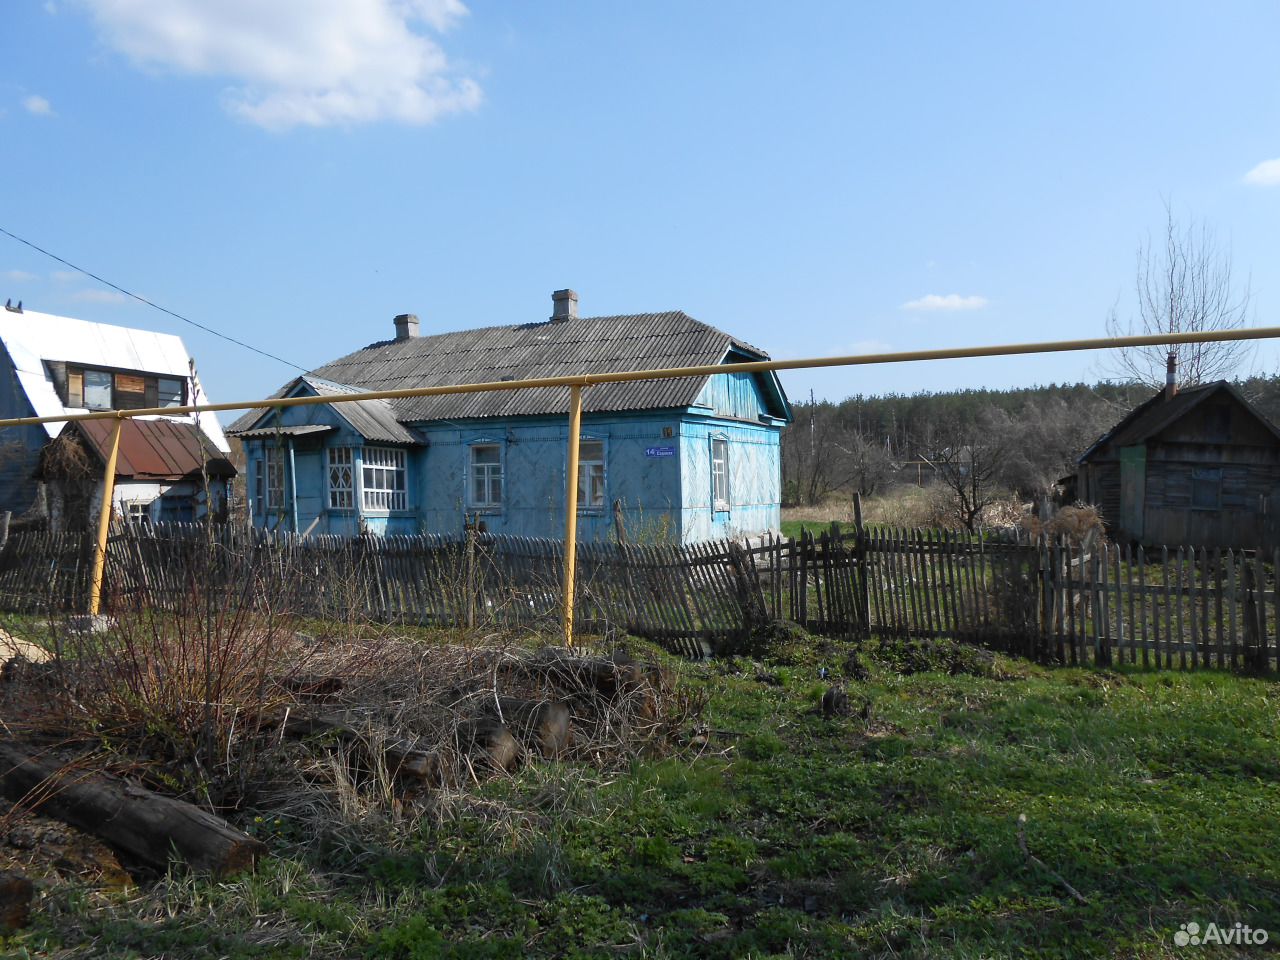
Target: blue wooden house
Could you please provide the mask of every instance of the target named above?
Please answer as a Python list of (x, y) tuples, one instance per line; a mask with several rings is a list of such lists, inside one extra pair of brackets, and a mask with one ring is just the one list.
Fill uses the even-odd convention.
[[(583, 540), (610, 538), (620, 517), (628, 539), (688, 542), (754, 535), (780, 528), (780, 430), (792, 419), (788, 401), (774, 373), (734, 373), (734, 363), (768, 358), (762, 351), (680, 312), (579, 318), (575, 292), (553, 293), (553, 316), (547, 321), (421, 336), (415, 315), (395, 317), (395, 337), (363, 348), (293, 380), (273, 396), (287, 397), (475, 383), (612, 371), (723, 364), (726, 373), (699, 378), (596, 385), (585, 389), (579, 472), (579, 531)], [(254, 524), (306, 533), (459, 533), (469, 524), (493, 534), (560, 538), (566, 491), (568, 388), (535, 389), (254, 410), (228, 429), (244, 443)]]

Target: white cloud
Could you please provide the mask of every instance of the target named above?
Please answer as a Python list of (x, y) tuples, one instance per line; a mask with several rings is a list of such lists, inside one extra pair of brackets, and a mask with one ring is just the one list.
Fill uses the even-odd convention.
[(3, 272), (0, 276), (7, 280), (14, 282), (28, 282), (36, 279), (36, 275), (19, 269), (11, 269)]
[(1247, 173), (1243, 179), (1245, 183), (1254, 185), (1269, 186), (1280, 185), (1280, 157), (1260, 163)]
[(23, 106), (30, 114), (41, 116), (45, 116), (52, 115), (53, 111), (50, 102), (45, 98), (38, 95), (30, 95), (23, 100)]
[(49, 275), (52, 280), (59, 283), (68, 283), (79, 279), (80, 274), (75, 271), (67, 270), (54, 270)]
[(988, 301), (985, 297), (973, 295), (964, 296), (955, 293), (946, 295), (930, 294), (914, 300), (909, 301), (901, 305), (901, 309), (913, 311), (956, 311), (981, 309), (987, 305)]
[(423, 33), (424, 29), (440, 33), (452, 27), (467, 11), (461, 0), (217, 0), (82, 0), (89, 6), (106, 41), (141, 67), (229, 79), (235, 85), (226, 92), (225, 105), (230, 112), (269, 130), (390, 120), (423, 125), (451, 112), (474, 109), (481, 101), (481, 89), (471, 78), (456, 75), (439, 45)]
[(71, 299), (81, 302), (107, 304), (124, 303), (129, 299), (118, 291), (94, 289), (86, 289), (71, 294)]

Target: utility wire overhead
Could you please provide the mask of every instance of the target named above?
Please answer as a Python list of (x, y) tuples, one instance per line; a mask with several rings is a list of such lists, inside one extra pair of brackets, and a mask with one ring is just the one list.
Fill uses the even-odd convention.
[(14, 240), (120, 293), (201, 330), (267, 358), (294, 368), (305, 373), (307, 368), (249, 344), (166, 308), (144, 297), (134, 293), (35, 244), (1, 227), (0, 232)]

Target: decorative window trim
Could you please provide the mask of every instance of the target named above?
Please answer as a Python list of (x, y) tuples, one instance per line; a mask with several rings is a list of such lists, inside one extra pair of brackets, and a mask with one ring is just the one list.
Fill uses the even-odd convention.
[(711, 496), (713, 512), (730, 512), (732, 490), (731, 479), (731, 467), (728, 436), (713, 434), (710, 438)]
[(262, 456), (257, 461), (257, 474), (255, 478), (255, 492), (261, 511), (265, 514), (271, 511), (280, 509), (284, 507), (285, 469), (285, 450), (270, 441), (265, 441), (262, 446)]
[(327, 499), (328, 510), (354, 511), (356, 504), (356, 476), (358, 468), (355, 448), (347, 446), (326, 447), (325, 459)]
[[(579, 513), (595, 514), (604, 512), (607, 505), (607, 486), (608, 482), (607, 463), (608, 444), (607, 438), (594, 436), (580, 435), (579, 439), (578, 488), (578, 497), (577, 501)], [(590, 496), (592, 490), (591, 475), (584, 476), (584, 471), (598, 466), (596, 474), (598, 478), (599, 502), (593, 502)], [(598, 456), (588, 458), (583, 455), (588, 444), (600, 446)]]
[[(487, 513), (496, 513), (503, 510), (506, 498), (505, 469), (505, 445), (501, 440), (477, 439), (466, 444), (467, 450), (465, 469), (465, 501), (470, 510)], [(477, 463), (476, 458), (477, 450), (491, 448), (497, 451), (496, 461)], [(481, 495), (477, 496), (478, 489)]]
[(362, 510), (376, 512), (389, 512), (404, 511), (408, 509), (407, 452), (404, 448), (371, 446), (364, 446), (360, 460), (360, 499)]

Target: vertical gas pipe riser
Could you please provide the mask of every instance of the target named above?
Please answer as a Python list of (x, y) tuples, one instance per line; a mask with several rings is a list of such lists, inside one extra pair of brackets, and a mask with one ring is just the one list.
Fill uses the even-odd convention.
[(93, 560), (91, 576), (89, 606), (89, 615), (95, 617), (100, 613), (101, 593), (105, 564), (108, 538), (120, 437), (124, 419), (117, 417), (111, 435), (109, 451), (104, 472), (96, 545)]
[(573, 647), (575, 576), (576, 564), (579, 447), (582, 407), (582, 386), (572, 384), (570, 398), (567, 463), (566, 468), (566, 509), (564, 557), (563, 611), (562, 618), (565, 647)]

